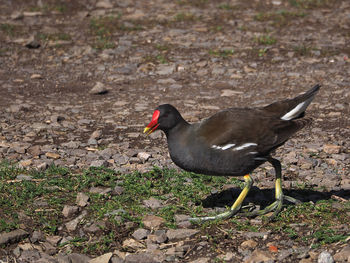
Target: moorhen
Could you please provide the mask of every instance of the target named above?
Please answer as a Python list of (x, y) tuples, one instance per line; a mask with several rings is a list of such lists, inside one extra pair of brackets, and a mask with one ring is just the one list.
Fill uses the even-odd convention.
[(281, 162), (271, 157), (270, 153), (283, 144), (295, 133), (309, 123), (310, 119), (303, 119), (306, 110), (321, 86), (316, 84), (312, 89), (297, 97), (273, 103), (267, 106), (258, 108), (231, 108), (221, 111), (198, 123), (190, 124), (185, 121), (177, 109), (169, 104), (164, 104), (157, 107), (153, 114), (151, 122), (144, 128), (144, 133), (150, 134), (158, 128), (165, 133), (171, 158), (176, 165), (187, 171), (201, 174), (223, 176), (244, 176), (245, 186), (229, 211), (214, 216), (197, 218), (192, 218), (191, 221), (202, 221), (229, 218), (238, 212), (253, 183), (252, 179), (248, 174), (266, 161), (272, 164), (275, 170), (276, 177), (275, 188), (275, 195), (276, 201), (264, 209), (254, 213), (254, 215), (262, 215), (274, 210), (271, 219), (281, 211), (284, 199), (295, 204), (301, 202), (283, 194), (281, 180)]

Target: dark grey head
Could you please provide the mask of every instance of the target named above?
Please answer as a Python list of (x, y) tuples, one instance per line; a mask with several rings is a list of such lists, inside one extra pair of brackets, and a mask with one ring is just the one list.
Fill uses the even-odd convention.
[(185, 121), (184, 120), (181, 115), (175, 107), (169, 104), (164, 104), (157, 107), (153, 114), (151, 122), (147, 125), (144, 131), (144, 132), (148, 132), (148, 135), (157, 129), (158, 129), (162, 130), (167, 133), (167, 132), (181, 122)]

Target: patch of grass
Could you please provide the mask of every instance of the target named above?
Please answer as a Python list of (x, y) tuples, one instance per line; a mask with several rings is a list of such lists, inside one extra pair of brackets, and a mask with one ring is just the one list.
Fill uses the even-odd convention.
[(257, 37), (256, 38), (255, 36), (254, 41), (260, 45), (272, 45), (276, 43), (278, 41), (275, 38), (269, 35), (262, 35)]
[(223, 3), (223, 4), (218, 5), (218, 8), (224, 10), (232, 10), (233, 8), (233, 6), (227, 3)]
[(221, 50), (209, 50), (209, 54), (213, 56), (226, 58), (233, 55), (234, 54), (234, 50), (232, 49), (223, 49)]
[(280, 26), (284, 26), (288, 24), (296, 18), (301, 18), (306, 16), (306, 14), (307, 13), (298, 11), (299, 12), (284, 10), (278, 10), (280, 11), (272, 12), (261, 12), (255, 15), (254, 18), (256, 20), (262, 22), (268, 21), (272, 21), (272, 25), (280, 27)]
[(267, 54), (268, 48), (261, 48), (263, 49), (259, 49), (258, 52), (258, 56), (261, 57), (265, 56)]
[(296, 55), (303, 56), (310, 56), (312, 55), (312, 51), (316, 49), (315, 48), (311, 46), (302, 44), (303, 45), (294, 46), (293, 49), (296, 54)]
[(221, 32), (223, 30), (223, 26), (220, 26), (218, 25), (213, 27), (212, 26), (211, 31), (216, 32)]
[[(135, 227), (142, 226), (142, 220), (145, 215), (152, 214), (157, 215), (165, 219), (165, 225), (170, 228), (176, 228), (174, 216), (178, 214), (186, 214), (192, 216), (207, 216), (202, 201), (208, 199), (214, 189), (218, 190), (225, 184), (233, 184), (242, 186), (242, 182), (236, 178), (208, 176), (166, 169), (154, 168), (151, 172), (143, 173), (135, 172), (127, 174), (120, 174), (107, 168), (90, 168), (76, 173), (64, 167), (51, 166), (44, 172), (21, 169), (9, 163), (1, 162), (0, 168), (0, 232), (13, 230), (23, 225), (32, 230), (41, 230), (51, 235), (62, 234), (60, 229), (66, 219), (63, 218), (62, 211), (64, 205), (73, 205), (79, 191), (88, 194), (90, 198), (89, 205), (84, 209), (88, 212), (81, 224), (102, 220), (106, 222), (107, 228), (102, 230), (103, 234), (94, 236), (91, 240), (72, 235), (74, 239), (69, 242), (73, 249), (90, 254), (102, 254), (118, 246), (122, 240), (130, 235), (134, 228), (125, 228), (124, 222), (132, 223)], [(293, 239), (298, 242), (312, 243), (316, 246), (338, 242), (342, 242), (349, 235), (348, 231), (337, 227), (342, 224), (346, 225), (349, 221), (350, 201), (340, 208), (333, 208), (331, 200), (324, 200), (314, 204), (308, 203), (287, 206), (277, 217), (275, 222), (264, 225), (252, 225), (249, 219), (244, 220), (235, 218), (222, 221), (208, 222), (199, 226), (206, 232), (209, 228), (208, 240), (215, 246), (220, 246), (220, 239), (215, 236), (218, 231), (228, 237), (236, 234), (235, 230), (255, 232), (268, 229)], [(119, 195), (109, 193), (104, 195), (89, 193), (90, 187), (103, 187), (112, 189), (117, 185), (122, 187), (124, 191)], [(152, 197), (158, 199), (163, 202), (163, 207), (155, 210), (144, 206), (143, 201)], [(19, 181), (14, 179), (20, 174), (30, 175), (33, 181)], [(297, 230), (297, 224), (303, 225)]]
[(178, 0), (177, 3), (179, 5), (184, 6), (182, 5), (187, 5), (194, 6), (200, 8), (205, 8), (207, 6), (208, 0)]
[(305, 9), (319, 8), (332, 7), (336, 1), (334, 0), (289, 0), (290, 5), (294, 7)]
[[(291, 238), (313, 244), (313, 248), (327, 244), (344, 241), (349, 235), (346, 230), (339, 229), (338, 226), (342, 224), (347, 225), (349, 218), (346, 213), (350, 211), (348, 206), (350, 203), (344, 205), (344, 210), (336, 210), (332, 208), (332, 200), (323, 200), (318, 202), (314, 205), (309, 203), (305, 203), (298, 205), (293, 205), (289, 206), (277, 216), (275, 225), (273, 226), (275, 230), (284, 232)], [(298, 224), (303, 221), (303, 223), (297, 231), (291, 224)]]
[(177, 22), (185, 22), (194, 21), (198, 19), (194, 14), (190, 13), (180, 12), (181, 13), (177, 13), (174, 17), (174, 21)]
[(49, 34), (47, 34), (41, 33), (40, 35), (39, 33), (39, 38), (45, 41), (51, 40), (52, 41), (56, 41), (60, 40), (67, 41), (71, 40), (71, 38), (70, 34), (66, 33)]
[(3, 23), (1, 24), (0, 25), (0, 30), (5, 34), (9, 36), (14, 36), (15, 31), (17, 26), (6, 23)]

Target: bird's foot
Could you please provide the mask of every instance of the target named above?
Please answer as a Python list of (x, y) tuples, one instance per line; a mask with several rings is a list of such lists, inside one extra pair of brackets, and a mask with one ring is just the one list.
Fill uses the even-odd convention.
[(208, 221), (221, 220), (230, 218), (236, 214), (237, 214), (240, 209), (240, 207), (236, 207), (235, 209), (231, 209), (225, 212), (214, 216), (200, 217), (189, 218), (189, 221), (193, 223), (202, 223)]
[(259, 216), (264, 215), (268, 213), (273, 211), (273, 213), (272, 215), (268, 217), (269, 221), (273, 220), (278, 214), (282, 209), (284, 200), (295, 204), (299, 204), (302, 202), (292, 197), (281, 194), (276, 200), (276, 201), (271, 204), (264, 209), (256, 211), (245, 213), (246, 216), (251, 217)]

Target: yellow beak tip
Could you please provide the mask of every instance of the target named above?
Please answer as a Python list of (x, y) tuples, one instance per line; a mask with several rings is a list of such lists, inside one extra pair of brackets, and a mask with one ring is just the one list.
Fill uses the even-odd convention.
[(150, 129), (149, 127), (145, 127), (144, 131), (143, 132), (143, 133), (147, 133)]

